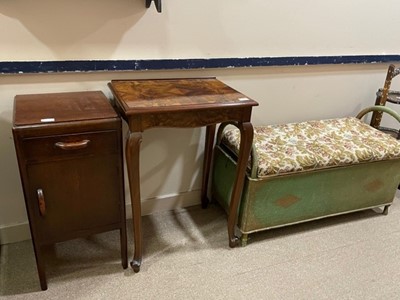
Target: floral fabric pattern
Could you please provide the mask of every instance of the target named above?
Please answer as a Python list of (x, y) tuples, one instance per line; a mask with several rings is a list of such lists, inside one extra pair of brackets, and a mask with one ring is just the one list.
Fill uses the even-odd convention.
[[(366, 162), (400, 158), (400, 142), (391, 136), (373, 128), (359, 119), (352, 117), (344, 118), (277, 125), (261, 126), (255, 127), (253, 145), (258, 155), (258, 168), (257, 173), (259, 178), (284, 173)], [(225, 129), (221, 141), (237, 154), (240, 146), (240, 133), (238, 129), (229, 127)]]

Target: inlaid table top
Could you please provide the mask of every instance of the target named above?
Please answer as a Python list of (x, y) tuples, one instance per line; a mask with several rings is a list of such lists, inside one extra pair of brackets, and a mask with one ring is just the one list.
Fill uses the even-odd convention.
[(214, 78), (191, 78), (187, 79), (124, 80), (113, 80), (109, 85), (114, 94), (119, 101), (126, 115), (134, 114), (153, 113), (154, 111), (161, 112), (169, 112), (199, 109), (206, 109), (218, 106), (224, 107), (229, 106), (254, 106), (258, 104), (244, 95)]

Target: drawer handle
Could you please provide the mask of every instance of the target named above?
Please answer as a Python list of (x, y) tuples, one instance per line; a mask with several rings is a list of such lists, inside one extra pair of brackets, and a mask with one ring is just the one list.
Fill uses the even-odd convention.
[(70, 150), (81, 149), (87, 147), (90, 141), (91, 140), (81, 140), (83, 141), (73, 142), (59, 142), (55, 143), (55, 146), (61, 149), (66, 150)]
[(43, 216), (45, 216), (46, 210), (46, 206), (44, 198), (44, 194), (42, 190), (43, 189), (38, 189), (37, 192), (37, 194), (39, 206), (40, 215)]

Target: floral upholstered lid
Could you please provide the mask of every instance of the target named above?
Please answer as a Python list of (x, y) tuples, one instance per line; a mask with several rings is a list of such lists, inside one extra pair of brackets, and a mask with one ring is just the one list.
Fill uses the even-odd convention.
[[(353, 164), (372, 161), (376, 161), (400, 158), (400, 141), (374, 128), (354, 117), (353, 117), (277, 125), (261, 126), (255, 127), (253, 145), (257, 153), (257, 174), (259, 178), (291, 172)], [(221, 141), (237, 154), (239, 150), (240, 140), (240, 131), (235, 128), (226, 128)]]

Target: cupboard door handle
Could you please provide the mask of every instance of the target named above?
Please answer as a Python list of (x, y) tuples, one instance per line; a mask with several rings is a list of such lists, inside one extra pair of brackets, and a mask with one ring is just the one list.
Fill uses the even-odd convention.
[(39, 205), (39, 211), (41, 216), (45, 216), (46, 210), (46, 206), (44, 198), (44, 194), (42, 190), (43, 189), (38, 189), (37, 192), (38, 201)]
[(81, 140), (83, 141), (71, 142), (59, 142), (55, 143), (55, 146), (61, 149), (66, 150), (70, 150), (81, 149), (87, 147), (90, 141), (91, 140)]

